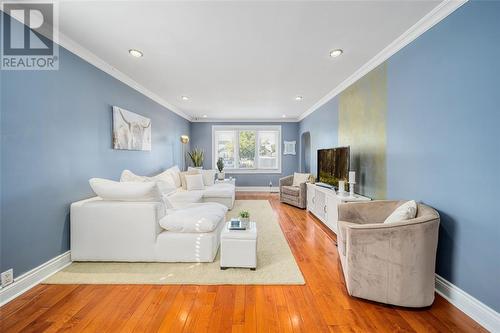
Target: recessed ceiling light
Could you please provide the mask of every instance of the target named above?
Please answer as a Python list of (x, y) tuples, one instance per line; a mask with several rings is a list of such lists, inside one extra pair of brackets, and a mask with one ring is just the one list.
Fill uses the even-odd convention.
[(203, 118), (207, 118), (207, 115), (203, 115)]
[(282, 118), (286, 118), (286, 115), (284, 114), (283, 113)]
[(343, 52), (343, 50), (341, 49), (335, 49), (336, 50), (332, 50), (330, 53), (330, 56), (333, 58), (340, 56)]
[(189, 97), (187, 96), (181, 96), (181, 99), (185, 101), (189, 100)]
[(295, 99), (296, 101), (300, 101), (303, 100), (303, 96), (296, 96)]
[(136, 49), (130, 49), (128, 53), (134, 57), (139, 58), (143, 56), (143, 53), (140, 51)]

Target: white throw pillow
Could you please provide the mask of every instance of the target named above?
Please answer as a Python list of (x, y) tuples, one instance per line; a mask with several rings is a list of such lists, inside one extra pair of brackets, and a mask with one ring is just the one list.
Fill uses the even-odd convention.
[(143, 182), (150, 181), (150, 179), (148, 177), (136, 175), (132, 171), (128, 170), (123, 170), (123, 171), (120, 178), (120, 182)]
[(88, 181), (95, 194), (105, 200), (122, 201), (161, 201), (161, 194), (157, 185), (155, 182), (119, 182), (98, 178), (93, 178)]
[(186, 181), (186, 188), (188, 191), (197, 190), (204, 190), (203, 177), (201, 174), (196, 174), (194, 175), (185, 175)]
[(205, 186), (210, 186), (214, 185), (215, 180), (216, 170), (202, 170), (203, 182)]
[(176, 187), (181, 187), (180, 170), (178, 166), (176, 165), (166, 170), (165, 171), (165, 172), (169, 172), (174, 181)]
[(161, 181), (166, 183), (170, 187), (175, 188), (179, 187), (181, 185), (177, 186), (177, 185), (175, 181), (175, 177), (179, 178), (171, 171), (167, 170), (163, 172), (150, 178), (150, 180), (157, 181)]
[(294, 173), (293, 182), (292, 186), (300, 186), (300, 184), (305, 183), (307, 182), (310, 176), (310, 174), (308, 173)]
[(415, 218), (417, 211), (417, 203), (413, 200), (412, 200), (405, 203), (397, 208), (388, 216), (384, 222), (385, 223), (390, 223), (399, 222)]
[(181, 185), (182, 189), (187, 190), (186, 178), (184, 177), (187, 175), (195, 175), (200, 173), (198, 172), (190, 171), (186, 171), (184, 172), (180, 172), (179, 176), (180, 176), (181, 181)]
[(190, 173), (196, 173), (201, 174), (203, 170), (199, 168), (192, 167), (188, 167), (187, 171)]

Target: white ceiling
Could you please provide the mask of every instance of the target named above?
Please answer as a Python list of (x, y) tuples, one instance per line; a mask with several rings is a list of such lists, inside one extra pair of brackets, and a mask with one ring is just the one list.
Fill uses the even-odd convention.
[[(284, 113), (288, 119), (297, 118), (438, 5), (440, 1), (420, 1), (168, 1), (72, 1), (60, 3), (59, 27), (62, 33), (182, 112), (194, 118), (207, 115), (209, 119), (280, 119)], [(144, 58), (133, 58), (127, 53), (132, 47), (144, 51)], [(337, 58), (330, 58), (329, 51), (341, 47), (345, 53)], [(299, 103), (295, 99), (297, 94), (305, 97)], [(190, 96), (189, 102), (181, 100), (182, 95)]]

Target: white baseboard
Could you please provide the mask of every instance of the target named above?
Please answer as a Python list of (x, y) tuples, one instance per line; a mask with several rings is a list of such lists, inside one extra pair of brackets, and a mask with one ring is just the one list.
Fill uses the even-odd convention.
[(270, 192), (275, 193), (279, 192), (279, 187), (259, 186), (237, 186), (236, 189), (236, 191), (245, 192)]
[(436, 292), (446, 299), (452, 304), (488, 330), (492, 332), (500, 332), (500, 314), (475, 298), (451, 283), (436, 273), (436, 287), (435, 285)]
[(71, 264), (70, 250), (23, 274), (16, 278), (12, 284), (0, 289), (0, 306), (4, 305), (22, 294), (52, 275)]

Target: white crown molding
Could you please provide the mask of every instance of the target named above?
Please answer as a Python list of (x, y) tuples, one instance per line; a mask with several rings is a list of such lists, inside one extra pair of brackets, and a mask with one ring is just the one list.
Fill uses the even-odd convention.
[(491, 332), (500, 332), (500, 314), (486, 305), (437, 274), (436, 275), (436, 292), (481, 325)]
[[(164, 107), (191, 122), (192, 117), (183, 112), (178, 108), (143, 86), (125, 74), (109, 64), (87, 49), (64, 34), (59, 29), (58, 21), (56, 23), (55, 28), (58, 32), (51, 37), (55, 43), (76, 55), (85, 61), (125, 84)], [(50, 35), (46, 29), (40, 32), (46, 37), (50, 39)], [(60, 1), (53, 2), (58, 5)]]
[(67, 36), (60, 32), (59, 33), (58, 44), (79, 57), (120, 81), (132, 88), (166, 108), (189, 121), (191, 121), (192, 117), (186, 114), (173, 105), (169, 103), (159, 96), (146, 88), (125, 74), (109, 64), (90, 51)]
[(71, 264), (70, 250), (64, 253), (17, 277), (12, 284), (0, 289), (0, 306), (2, 306), (35, 286), (57, 272)]
[(296, 118), (273, 118), (265, 119), (261, 118), (251, 119), (244, 119), (232, 118), (228, 119), (206, 118), (202, 118), (194, 117), (189, 121), (196, 123), (286, 123), (290, 122), (291, 123), (300, 121)]
[(393, 55), (438, 23), (468, 1), (469, 0), (444, 0), (431, 11), (375, 56), (366, 63), (350, 76), (317, 102), (305, 112), (298, 117), (299, 122), (300, 121), (318, 109), (347, 88), (365, 75), (388, 59)]
[(236, 189), (237, 192), (267, 192), (274, 193), (279, 192), (279, 187), (258, 186), (237, 186)]

